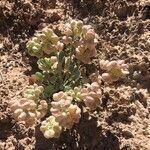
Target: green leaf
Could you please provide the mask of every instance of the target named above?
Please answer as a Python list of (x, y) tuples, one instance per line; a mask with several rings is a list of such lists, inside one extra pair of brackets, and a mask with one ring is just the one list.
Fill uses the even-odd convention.
[(80, 76), (80, 72), (78, 68), (76, 68), (78, 67), (74, 68), (74, 74), (73, 74), (76, 79), (78, 79)]
[(38, 81), (39, 79), (40, 81), (44, 79), (44, 75), (40, 72), (36, 72), (35, 75)]
[(45, 98), (49, 98), (53, 96), (53, 94), (57, 92), (56, 88), (55, 90), (55, 85), (48, 85), (44, 90), (44, 96)]
[(37, 63), (39, 68), (40, 69), (44, 71), (50, 71), (51, 69), (52, 64), (50, 58), (43, 58), (39, 59)]
[(59, 53), (58, 60), (60, 62), (62, 62), (64, 57), (65, 57), (64, 51), (62, 51)]
[(71, 62), (69, 68), (69, 70), (72, 76), (76, 78), (74, 79), (76, 79), (80, 77), (80, 73), (79, 69), (75, 63), (73, 62)]
[(38, 72), (34, 73), (36, 74), (31, 75), (30, 81), (32, 82), (30, 83), (42, 82), (44, 78), (44, 75), (42, 73)]

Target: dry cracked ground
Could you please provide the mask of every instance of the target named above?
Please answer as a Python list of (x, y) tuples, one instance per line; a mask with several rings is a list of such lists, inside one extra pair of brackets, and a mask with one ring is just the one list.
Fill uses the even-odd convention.
[[(0, 150), (61, 150), (63, 149), (70, 150), (150, 150), (150, 64), (150, 0), (65, 0), (1, 0), (0, 3)], [(13, 119), (9, 108), (8, 103), (15, 95), (20, 94), (23, 89), (28, 83), (29, 76), (37, 69), (36, 63), (36, 59), (30, 58), (26, 50), (26, 43), (34, 34), (37, 31), (48, 25), (57, 30), (58, 25), (67, 21), (68, 18), (79, 19), (83, 20), (85, 24), (91, 24), (95, 29), (99, 36), (98, 59), (116, 60), (123, 59), (129, 66), (130, 73), (125, 80), (113, 84), (105, 87), (102, 106), (96, 112), (89, 115), (85, 114), (81, 119), (80, 123), (74, 126), (72, 130), (64, 132), (59, 139), (46, 140), (39, 130), (39, 126), (27, 128)]]

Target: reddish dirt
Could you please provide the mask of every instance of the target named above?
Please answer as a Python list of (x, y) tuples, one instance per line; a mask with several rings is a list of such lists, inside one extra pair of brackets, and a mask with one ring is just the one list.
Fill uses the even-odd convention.
[[(70, 150), (148, 150), (150, 149), (150, 62), (150, 0), (99, 0), (99, 2), (95, 0), (40, 0), (1, 0), (0, 3), (0, 149), (5, 150), (59, 150), (63, 149)], [(64, 23), (69, 17), (75, 19), (82, 19), (85, 23), (93, 25), (100, 38), (99, 37), (98, 54), (98, 58), (101, 59), (115, 60), (122, 59), (129, 65), (130, 74), (125, 80), (117, 82), (110, 86), (105, 86), (102, 106), (97, 110), (89, 115), (85, 113), (82, 117), (79, 124), (74, 126), (72, 130), (63, 132), (59, 139), (46, 140), (39, 130), (39, 125), (34, 129), (33, 127), (27, 128), (13, 119), (9, 108), (8, 103), (15, 95), (20, 94), (23, 89), (28, 83), (28, 78), (37, 67), (33, 58), (32, 60), (27, 53), (25, 45), (29, 38), (33, 36), (35, 32), (47, 25), (49, 25), (57, 29), (57, 25), (60, 23)]]

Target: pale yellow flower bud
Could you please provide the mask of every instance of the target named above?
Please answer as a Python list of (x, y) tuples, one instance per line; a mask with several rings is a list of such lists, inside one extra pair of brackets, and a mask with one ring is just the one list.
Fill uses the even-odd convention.
[(58, 121), (57, 123), (54, 116), (50, 116), (50, 117), (46, 119), (46, 120), (41, 123), (41, 125), (40, 129), (43, 134), (45, 138), (49, 139), (50, 138), (54, 138), (52, 137), (57, 138), (60, 136), (62, 129), (63, 128), (59, 125)]

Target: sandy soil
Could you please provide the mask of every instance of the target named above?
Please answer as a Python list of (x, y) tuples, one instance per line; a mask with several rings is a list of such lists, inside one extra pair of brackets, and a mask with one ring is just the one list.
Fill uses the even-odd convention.
[[(1, 0), (0, 3), (0, 149), (5, 150), (62, 150), (60, 149), (72, 150), (150, 150), (150, 63), (150, 0), (99, 0), (99, 3), (95, 0), (83, 0), (83, 2), (79, 0), (24, 0)], [(35, 63), (36, 59), (31, 58), (27, 53), (25, 45), (29, 38), (33, 36), (35, 32), (48, 24), (57, 30), (57, 25), (66, 21), (69, 17), (76, 19), (82, 19), (85, 23), (93, 25), (100, 38), (99, 37), (98, 55), (99, 59), (117, 60), (122, 58), (128, 64), (130, 73), (125, 80), (114, 83), (111, 86), (103, 85), (104, 93), (102, 106), (96, 111), (89, 115), (85, 114), (82, 118), (79, 124), (74, 126), (72, 130), (63, 132), (59, 139), (46, 140), (40, 131), (38, 124), (35, 129), (33, 128), (27, 128), (13, 119), (8, 106), (8, 102), (16, 95), (21, 93), (22, 90), (28, 83), (29, 76), (38, 68)]]

